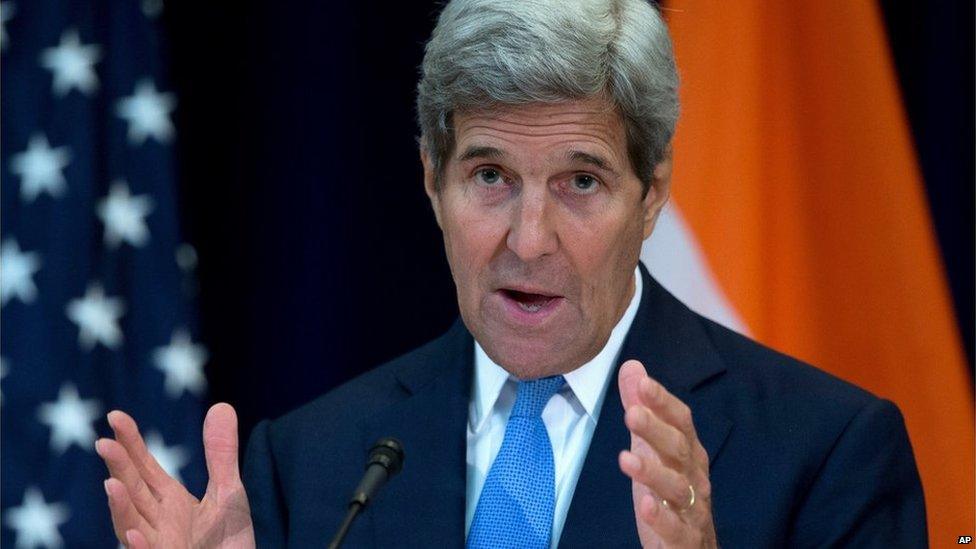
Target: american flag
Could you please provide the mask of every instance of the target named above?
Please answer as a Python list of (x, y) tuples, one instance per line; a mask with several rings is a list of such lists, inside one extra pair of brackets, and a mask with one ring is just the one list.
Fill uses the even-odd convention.
[(201, 429), (207, 352), (199, 342), (193, 306), (195, 251), (181, 239), (175, 165), (173, 112), (178, 102), (167, 75), (160, 0), (15, 0), (0, 3), (2, 26), (0, 128), (2, 174), (0, 224), (0, 340), (2, 480), (2, 545), (6, 547), (109, 547), (115, 544), (102, 483), (108, 472), (93, 450), (96, 437), (110, 434), (104, 414), (115, 408), (126, 410), (139, 422), (151, 450), (164, 467), (199, 495), (205, 481)]

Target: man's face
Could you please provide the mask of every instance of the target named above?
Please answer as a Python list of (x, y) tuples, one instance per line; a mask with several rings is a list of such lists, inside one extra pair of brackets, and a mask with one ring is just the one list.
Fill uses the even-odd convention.
[(668, 193), (670, 158), (656, 167), (654, 184), (642, 200), (642, 185), (629, 163), (623, 118), (604, 99), (512, 107), (486, 112), (454, 113), (455, 148), (444, 166), (439, 191), (429, 160), (424, 152), (425, 186), (443, 234), (447, 256), (456, 286), (460, 312), (467, 327), (491, 359), (522, 380), (570, 372), (592, 358), (602, 349), (633, 295), (635, 270), (642, 242), (649, 234)]

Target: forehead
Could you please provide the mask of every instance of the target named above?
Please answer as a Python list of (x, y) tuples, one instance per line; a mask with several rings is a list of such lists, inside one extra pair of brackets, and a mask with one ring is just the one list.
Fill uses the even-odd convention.
[(454, 117), (456, 155), (473, 147), (489, 146), (513, 154), (571, 147), (588, 149), (619, 162), (625, 160), (626, 150), (625, 128), (619, 111), (609, 102), (601, 98), (551, 103), (496, 107), (488, 110), (458, 112)]

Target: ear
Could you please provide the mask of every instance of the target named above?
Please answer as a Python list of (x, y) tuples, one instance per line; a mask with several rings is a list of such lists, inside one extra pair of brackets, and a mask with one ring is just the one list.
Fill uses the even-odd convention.
[(670, 189), (673, 161), (673, 150), (671, 145), (669, 144), (661, 161), (656, 164), (653, 171), (651, 184), (642, 204), (644, 214), (643, 225), (643, 238), (647, 239), (651, 234), (659, 216), (670, 195)]
[(420, 151), (420, 158), (423, 166), (425, 191), (430, 201), (438, 226), (443, 229), (441, 222), (441, 207), (439, 190), (437, 189), (436, 180), (437, 175), (433, 168), (433, 165), (428, 151), (425, 145), (421, 144)]

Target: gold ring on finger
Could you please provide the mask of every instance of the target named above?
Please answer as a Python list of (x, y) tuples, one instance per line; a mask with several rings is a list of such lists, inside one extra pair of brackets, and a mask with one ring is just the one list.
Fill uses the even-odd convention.
[(662, 499), (661, 503), (664, 508), (674, 511), (680, 514), (684, 513), (690, 510), (694, 505), (696, 501), (696, 495), (693, 487), (690, 483), (688, 486), (690, 494), (689, 501), (685, 507), (681, 508), (672, 507), (672, 505), (666, 499)]

